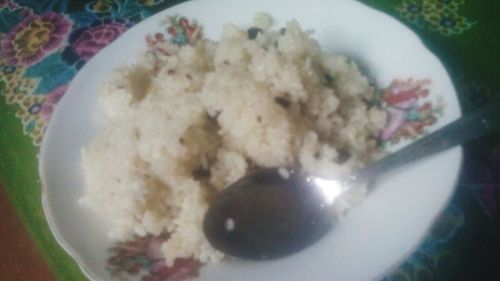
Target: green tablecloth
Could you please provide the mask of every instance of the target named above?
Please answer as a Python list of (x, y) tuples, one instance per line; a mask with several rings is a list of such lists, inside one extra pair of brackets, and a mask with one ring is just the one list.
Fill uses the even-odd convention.
[[(153, 0), (109, 0), (87, 1), (52, 0), (0, 0), (0, 178), (20, 217), (50, 266), (60, 280), (85, 280), (77, 265), (57, 244), (50, 232), (42, 211), (40, 185), (38, 181), (37, 156), (45, 127), (55, 106), (76, 73), (94, 54), (134, 24), (165, 8), (183, 1)], [(500, 266), (499, 200), (500, 196), (500, 139), (498, 135), (465, 146), (464, 166), (455, 196), (416, 252), (383, 280), (500, 280), (494, 267)], [(366, 4), (393, 16), (417, 32), (427, 46), (442, 59), (454, 82), (463, 111), (468, 112), (496, 99), (500, 87), (500, 2), (493, 0), (364, 0)]]

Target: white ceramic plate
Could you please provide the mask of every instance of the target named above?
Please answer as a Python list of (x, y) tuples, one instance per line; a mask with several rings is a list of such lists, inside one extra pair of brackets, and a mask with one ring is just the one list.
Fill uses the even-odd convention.
[[(112, 244), (106, 237), (107, 225), (94, 214), (78, 205), (77, 200), (82, 196), (84, 183), (80, 163), (80, 151), (100, 130), (98, 99), (99, 86), (114, 68), (133, 61), (141, 51), (146, 49), (145, 35), (160, 30), (160, 22), (168, 15), (181, 15), (197, 20), (202, 26), (206, 37), (217, 40), (225, 23), (233, 23), (248, 27), (255, 12), (264, 11), (272, 15), (276, 26), (282, 26), (286, 21), (297, 19), (303, 28), (315, 30), (313, 37), (319, 41), (324, 50), (348, 55), (361, 62), (369, 71), (379, 86), (385, 87), (395, 78), (431, 78), (430, 92), (442, 96), (446, 105), (443, 116), (433, 128), (439, 127), (459, 117), (460, 110), (453, 86), (443, 66), (436, 57), (429, 52), (414, 33), (390, 17), (352, 0), (287, 0), (215, 0), (188, 2), (166, 10), (135, 26), (98, 54), (80, 71), (54, 113), (42, 146), (40, 161), (40, 172), (43, 188), (43, 204), (49, 224), (57, 240), (75, 259), (89, 278), (96, 280), (111, 280), (105, 269), (107, 256), (106, 251)], [(460, 147), (397, 170), (380, 179), (375, 190), (363, 204), (352, 211), (343, 223), (318, 243), (296, 255), (280, 260), (265, 262), (229, 262), (203, 267), (199, 279), (204, 281), (245, 280), (287, 281), (344, 280), (357, 281), (374, 280), (380, 277), (408, 255), (425, 235), (433, 221), (447, 203), (453, 191), (462, 156)]]

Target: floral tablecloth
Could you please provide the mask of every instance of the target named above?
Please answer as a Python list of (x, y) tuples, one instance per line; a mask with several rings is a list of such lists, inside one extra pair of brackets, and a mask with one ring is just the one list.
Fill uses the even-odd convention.
[[(57, 244), (50, 232), (42, 211), (40, 186), (37, 169), (37, 156), (46, 126), (55, 107), (78, 70), (101, 49), (135, 24), (156, 12), (183, 1), (153, 0), (105, 0), (83, 1), (55, 0), (0, 0), (0, 178), (13, 204), (43, 256), (60, 280), (86, 280), (77, 265)], [(500, 134), (466, 145), (463, 168), (454, 197), (418, 249), (383, 280), (500, 280), (500, 232), (499, 228), (500, 178)], [(428, 47), (441, 58), (452, 78), (458, 93), (462, 109), (466, 113), (492, 101), (500, 95), (500, 16), (500, 2), (493, 0), (363, 0), (367, 4), (393, 16), (417, 32)]]

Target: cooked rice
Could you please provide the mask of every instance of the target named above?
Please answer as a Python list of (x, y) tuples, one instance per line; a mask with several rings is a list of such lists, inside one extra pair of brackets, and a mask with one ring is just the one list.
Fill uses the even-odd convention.
[[(262, 29), (253, 40), (248, 38), (247, 30), (230, 24), (226, 25), (219, 42), (200, 40), (193, 46), (181, 47), (168, 43), (161, 47), (169, 49), (172, 55), (147, 52), (132, 66), (126, 66), (116, 70), (102, 87), (101, 104), (110, 124), (82, 153), (86, 179), (86, 189), (82, 201), (111, 222), (110, 238), (126, 241), (134, 236), (157, 235), (163, 232), (170, 232), (170, 239), (161, 246), (165, 257), (170, 264), (178, 257), (193, 258), (202, 262), (218, 261), (224, 256), (212, 248), (202, 233), (202, 221), (211, 196), (253, 169), (264, 167), (288, 167), (299, 166), (320, 176), (333, 177), (351, 172), (376, 157), (377, 151), (375, 136), (385, 122), (385, 114), (367, 103), (373, 96), (373, 89), (354, 63), (346, 57), (322, 52), (317, 42), (294, 21), (287, 23), (284, 33), (269, 29), (271, 22), (269, 16), (258, 14), (254, 25)], [(346, 195), (337, 206), (339, 212), (363, 198), (366, 189), (361, 187)]]

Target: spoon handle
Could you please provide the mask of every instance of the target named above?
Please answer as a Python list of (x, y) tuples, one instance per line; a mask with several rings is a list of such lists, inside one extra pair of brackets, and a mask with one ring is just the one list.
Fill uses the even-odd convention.
[(356, 173), (352, 179), (356, 182), (363, 182), (392, 169), (442, 151), (458, 145), (463, 144), (496, 131), (500, 131), (500, 102), (498, 101), (482, 109), (462, 117), (426, 136), (391, 154), (371, 165), (367, 166)]

